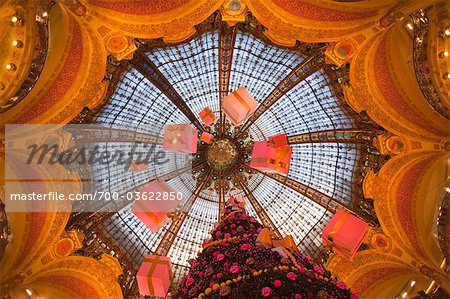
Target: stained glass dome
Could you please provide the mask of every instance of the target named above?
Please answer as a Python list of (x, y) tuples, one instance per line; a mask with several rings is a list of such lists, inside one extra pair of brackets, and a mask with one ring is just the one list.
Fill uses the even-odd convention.
[[(367, 152), (367, 142), (373, 134), (371, 124), (362, 116), (352, 112), (342, 99), (340, 86), (345, 80), (342, 69), (336, 69), (326, 64), (323, 44), (309, 44), (299, 43), (293, 47), (281, 47), (273, 44), (261, 33), (264, 29), (253, 20), (231, 27), (213, 17), (197, 27), (197, 33), (190, 39), (178, 44), (167, 44), (160, 40), (140, 40), (139, 49), (129, 61), (110, 61), (108, 77), (116, 84), (110, 89), (104, 105), (91, 116), (94, 122), (107, 126), (133, 125), (139, 131), (160, 139), (165, 124), (189, 123), (201, 131), (215, 132), (217, 142), (210, 146), (199, 142), (199, 152), (192, 157), (192, 172), (186, 171), (173, 159), (173, 163), (135, 173), (109, 165), (101, 165), (94, 169), (94, 188), (122, 193), (133, 190), (156, 178), (163, 178), (192, 205), (181, 219), (167, 224), (154, 234), (130, 211), (130, 205), (104, 218), (98, 227), (137, 269), (146, 254), (155, 252), (167, 254), (172, 260), (175, 276), (174, 285), (189, 270), (188, 260), (196, 256), (202, 242), (219, 219), (224, 199), (229, 195), (241, 195), (247, 202), (247, 209), (250, 215), (258, 218), (263, 224), (270, 221), (282, 235), (292, 235), (301, 251), (314, 255), (319, 252), (321, 244), (320, 232), (338, 207), (355, 212), (362, 199), (356, 175), (361, 160)], [(280, 133), (286, 134), (293, 151), (290, 168), (288, 175), (266, 174), (250, 168), (248, 162), (252, 143)], [(239, 127), (233, 127), (221, 112), (221, 98), (241, 86), (245, 87), (260, 104), (255, 114)], [(209, 127), (203, 124), (197, 113), (209, 106), (219, 120), (215, 126)], [(131, 143), (117, 141), (103, 144), (107, 148), (131, 148)], [(230, 158), (225, 160), (211, 153), (212, 146), (221, 147)], [(232, 155), (236, 160), (228, 163)], [(226, 170), (216, 171), (230, 165)]]

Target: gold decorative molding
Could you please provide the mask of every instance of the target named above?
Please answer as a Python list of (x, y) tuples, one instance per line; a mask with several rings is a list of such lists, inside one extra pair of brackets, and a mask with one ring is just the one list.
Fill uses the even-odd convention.
[[(365, 3), (341, 3), (333, 1), (305, 1), (297, 2), (293, 1), (255, 0), (247, 0), (248, 8), (262, 24), (268, 28), (268, 35), (272, 37), (282, 37), (285, 45), (289, 39), (293, 44), (297, 40), (305, 42), (336, 42), (345, 37), (349, 37), (369, 28), (376, 26), (378, 19), (395, 4), (395, 1), (389, 1)], [(303, 14), (298, 16), (294, 11), (296, 9)], [(285, 5), (284, 8), (279, 5)], [(351, 14), (354, 18), (349, 17)]]
[(106, 49), (108, 53), (114, 56), (118, 61), (131, 58), (133, 54), (137, 49), (136, 45), (131, 37), (124, 36), (120, 33), (114, 32), (109, 34), (108, 34), (103, 38), (105, 45)]
[(247, 6), (245, 0), (226, 0), (220, 8), (222, 20), (227, 22), (230, 26), (233, 26), (239, 22), (243, 22), (246, 20)]
[(326, 57), (330, 62), (335, 64), (338, 66), (342, 66), (343, 64), (351, 62), (352, 57), (354, 56), (357, 51), (358, 47), (358, 43), (350, 39), (346, 39), (336, 42), (330, 43), (325, 52)]
[[(404, 80), (412, 74), (401, 73), (408, 72), (408, 68), (393, 66), (399, 64), (398, 59), (393, 59), (392, 55), (397, 56), (398, 54), (393, 54), (390, 40), (395, 38), (397, 30), (402, 30), (401, 26), (393, 26), (386, 31), (377, 34), (365, 42), (352, 60), (350, 71), (350, 86), (343, 90), (349, 105), (357, 111), (365, 110), (376, 122), (398, 136), (411, 138), (417, 140), (436, 143), (444, 142), (443, 124), (442, 120), (434, 117), (434, 113), (426, 107), (426, 102), (422, 97), (420, 91), (412, 95), (408, 88), (411, 89), (411, 80)], [(384, 61), (381, 65), (376, 59)], [(390, 98), (385, 98), (384, 94), (389, 95)], [(384, 52), (379, 52), (381, 47)], [(409, 119), (405, 118), (407, 113)], [(390, 87), (385, 87), (386, 83)]]

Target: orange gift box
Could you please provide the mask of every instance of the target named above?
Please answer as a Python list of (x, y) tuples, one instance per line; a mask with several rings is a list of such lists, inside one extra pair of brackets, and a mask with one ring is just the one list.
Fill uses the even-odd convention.
[(277, 148), (283, 147), (288, 145), (287, 139), (285, 134), (280, 134), (276, 135), (268, 137), (268, 144), (270, 147)]
[(199, 115), (202, 120), (206, 125), (210, 126), (211, 124), (215, 122), (216, 118), (216, 117), (212, 110), (208, 107), (205, 107), (201, 112), (200, 110)]
[(170, 124), (165, 126), (164, 130), (163, 145), (164, 150), (173, 152), (178, 153), (197, 153), (197, 145), (198, 139), (197, 134), (197, 130), (193, 129), (189, 124)]
[(143, 162), (138, 162), (134, 160), (133, 160), (130, 165), (130, 166), (129, 170), (133, 172), (139, 172), (144, 171), (148, 169), (148, 164)]
[[(167, 213), (175, 210), (180, 201), (176, 199), (173, 200), (160, 200), (166, 198), (170, 198), (171, 193), (176, 198), (177, 192), (168, 185), (164, 180), (156, 179), (143, 187), (143, 188), (139, 190), (139, 199), (134, 200), (131, 212), (137, 217), (153, 232), (156, 232), (170, 220), (167, 216)], [(164, 195), (165, 192), (168, 195)]]
[(361, 245), (368, 229), (368, 224), (364, 221), (342, 210), (338, 210), (327, 225), (325, 227), (322, 232), (322, 241), (325, 246), (332, 246), (334, 252), (343, 256), (351, 261), (353, 260), (353, 257)]
[(288, 146), (281, 147), (277, 148), (270, 147), (266, 141), (259, 142), (255, 142), (252, 154), (252, 159), (249, 165), (253, 168), (257, 169), (264, 172), (278, 173), (283, 174), (288, 174), (289, 171), (290, 161), (292, 154), (292, 147)]
[(200, 135), (200, 140), (204, 141), (205, 143), (210, 144), (212, 140), (214, 137), (213, 135), (207, 132), (202, 132), (201, 137)]
[(166, 297), (169, 288), (173, 277), (172, 267), (171, 263), (170, 258), (165, 256), (151, 255), (147, 255), (141, 265), (136, 275), (136, 279), (138, 284), (140, 294), (145, 296)]
[(241, 87), (224, 98), (222, 104), (222, 110), (228, 117), (234, 126), (239, 125), (249, 116), (257, 109), (258, 103), (248, 92), (244, 87)]

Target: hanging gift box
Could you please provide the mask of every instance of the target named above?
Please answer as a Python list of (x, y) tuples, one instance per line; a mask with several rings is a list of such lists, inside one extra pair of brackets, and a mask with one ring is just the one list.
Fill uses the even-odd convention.
[(343, 256), (352, 261), (355, 253), (357, 252), (363, 241), (369, 225), (364, 221), (342, 210), (338, 210), (327, 225), (325, 227), (322, 232), (322, 241), (325, 246), (331, 246), (334, 252)]
[(240, 87), (240, 88), (226, 96), (223, 100), (222, 105), (222, 110), (228, 117), (234, 126), (239, 125), (249, 116), (257, 109), (258, 104), (252, 96), (248, 92), (244, 87)]
[(252, 158), (250, 163), (250, 167), (257, 169), (264, 172), (278, 173), (283, 174), (288, 174), (289, 170), (290, 162), (292, 154), (292, 147), (288, 146), (281, 147), (277, 148), (269, 147), (267, 141), (263, 141), (259, 142), (255, 142), (252, 154)]
[(175, 210), (182, 198), (179, 198), (179, 194), (167, 184), (164, 180), (157, 179), (142, 187), (137, 194), (131, 210), (133, 214), (137, 216), (152, 232), (156, 232), (164, 225), (169, 222), (168, 213)]
[(228, 206), (232, 206), (232, 209), (235, 210), (245, 209), (246, 203), (244, 199), (240, 196), (235, 197), (231, 196), (230, 195), (229, 199), (226, 204)]
[(204, 141), (205, 143), (210, 144), (212, 140), (214, 137), (213, 135), (207, 132), (202, 132), (201, 137), (200, 135), (200, 140)]
[(173, 276), (172, 267), (171, 263), (170, 258), (165, 256), (151, 255), (147, 255), (141, 265), (136, 275), (136, 279), (138, 284), (140, 294), (146, 296), (152, 296), (165, 298), (169, 289)]
[(133, 160), (130, 165), (129, 171), (135, 172), (139, 172), (144, 171), (148, 169), (148, 164), (144, 162)]
[(197, 131), (187, 124), (170, 124), (165, 126), (164, 130), (163, 145), (163, 149), (167, 151), (183, 153), (197, 153), (197, 141), (198, 143)]
[(288, 142), (285, 134), (279, 134), (277, 135), (276, 135), (268, 137), (268, 146), (275, 148), (278, 148), (288, 146)]
[(205, 124), (209, 126), (216, 121), (216, 117), (212, 110), (208, 107), (205, 107), (201, 112), (200, 110), (199, 115), (202, 120)]

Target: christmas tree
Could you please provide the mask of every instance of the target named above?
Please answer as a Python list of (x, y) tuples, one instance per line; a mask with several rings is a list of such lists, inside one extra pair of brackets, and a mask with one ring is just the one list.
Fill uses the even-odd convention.
[(244, 203), (231, 198), (225, 210), (223, 220), (211, 231), (212, 239), (205, 240), (203, 244), (203, 250), (195, 260), (190, 260), (191, 268), (188, 274), (182, 280), (176, 296), (178, 298), (291, 298), (299, 299), (308, 298), (359, 298), (348, 290), (344, 283), (339, 281), (332, 277), (330, 272), (313, 263), (310, 257), (300, 254), (295, 245), (288, 245), (278, 240), (272, 240), (269, 230), (263, 226), (245, 212)]

